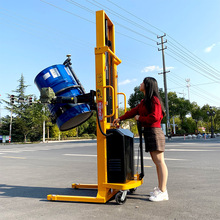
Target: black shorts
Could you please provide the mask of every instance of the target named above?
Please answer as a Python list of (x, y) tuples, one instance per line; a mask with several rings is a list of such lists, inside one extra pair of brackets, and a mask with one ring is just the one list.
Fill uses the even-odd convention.
[(148, 152), (156, 151), (160, 151), (164, 152), (165, 150), (165, 136), (161, 128), (156, 128), (152, 127), (154, 128), (144, 128), (144, 133), (145, 147), (145, 151)]

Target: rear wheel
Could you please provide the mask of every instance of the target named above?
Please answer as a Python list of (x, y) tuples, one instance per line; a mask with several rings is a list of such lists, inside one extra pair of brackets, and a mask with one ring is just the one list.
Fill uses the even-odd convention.
[(127, 191), (119, 191), (115, 196), (116, 203), (120, 205), (121, 205), (125, 203), (127, 198), (126, 199), (127, 193)]

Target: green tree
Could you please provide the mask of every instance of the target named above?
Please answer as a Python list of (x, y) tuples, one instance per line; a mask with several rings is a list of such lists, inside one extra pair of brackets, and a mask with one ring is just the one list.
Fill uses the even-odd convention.
[(214, 120), (214, 127), (215, 131), (220, 132), (220, 109), (215, 109), (216, 112)]
[(210, 109), (209, 105), (208, 104), (204, 105), (201, 109), (201, 116), (204, 122), (208, 122), (209, 120), (209, 116), (207, 115), (207, 111), (211, 110)]
[(58, 126), (55, 124), (53, 124), (51, 128), (51, 137), (57, 139), (58, 139), (61, 132), (59, 130)]
[(189, 100), (185, 100), (184, 98), (179, 98), (175, 101), (177, 101), (176, 105), (178, 106), (177, 112), (177, 116), (178, 114), (183, 124), (186, 115), (189, 113), (190, 113), (191, 109), (192, 108), (190, 103)]
[(2, 122), (2, 125), (0, 129), (0, 134), (3, 135), (8, 135), (9, 133), (9, 128), (10, 120), (10, 116), (8, 115), (6, 116), (1, 118)]
[[(218, 109), (215, 107), (211, 107), (207, 104), (205, 105), (201, 108), (201, 112), (203, 119), (203, 120), (206, 124), (207, 132), (210, 132), (211, 130), (211, 119), (213, 120), (214, 128), (214, 130), (218, 130), (217, 127), (217, 126), (219, 123), (220, 119), (219, 114), (220, 114)], [(207, 111), (212, 111), (214, 110), (215, 111), (215, 115), (212, 116), (212, 117), (207, 114)]]
[[(39, 140), (40, 136), (41, 136), (40, 133), (42, 133), (42, 123), (44, 116), (45, 118), (44, 113), (42, 110), (42, 105), (37, 103), (33, 103), (31, 106), (28, 102), (28, 98), (33, 95), (25, 95), (25, 90), (28, 86), (25, 83), (24, 79), (23, 74), (21, 74), (21, 78), (18, 80), (19, 84), (16, 90), (12, 92), (15, 93), (15, 103), (11, 103), (7, 101), (3, 100), (7, 105), (8, 110), (13, 112), (12, 125), (12, 141), (22, 141), (27, 142), (27, 138), (28, 136), (30, 141)], [(9, 127), (10, 121), (10, 119), (8, 122), (8, 117), (5, 122), (9, 124), (5, 125)], [(36, 97), (34, 97), (34, 102), (36, 102)], [(10, 96), (8, 93), (8, 98), (10, 98)]]
[(192, 111), (191, 109), (192, 118), (195, 120), (196, 126), (197, 133), (199, 129), (198, 130), (198, 125), (199, 121), (203, 120), (202, 119), (202, 115), (201, 108), (196, 104), (198, 103), (194, 102), (192, 104)]
[(79, 126), (78, 127), (78, 136), (81, 136), (87, 134), (92, 134), (96, 135), (96, 113), (94, 112), (93, 111), (93, 115), (85, 122)]
[(76, 137), (77, 135), (77, 128), (72, 128), (74, 129), (71, 129), (67, 131), (60, 132), (60, 135), (62, 139), (64, 139), (68, 137)]
[(174, 116), (178, 115), (179, 109), (178, 102), (179, 98), (178, 98), (176, 93), (174, 92), (169, 92), (168, 95), (169, 112), (170, 118), (174, 117)]
[[(172, 127), (173, 117), (174, 119), (175, 121), (175, 118), (178, 114), (178, 107), (177, 102), (178, 104), (178, 98), (176, 93), (174, 92), (169, 92), (168, 95), (168, 100), (169, 108), (170, 122)], [(162, 123), (166, 123), (166, 115), (163, 119)], [(165, 94), (161, 94), (163, 95), (161, 96), (165, 98)]]
[(140, 102), (144, 97), (143, 91), (142, 93), (140, 90), (140, 86), (136, 86), (134, 89), (134, 93), (130, 95), (128, 102), (129, 106), (132, 108), (133, 108), (139, 104)]
[(207, 111), (209, 111), (209, 105), (208, 104), (204, 105), (201, 109), (201, 111), (202, 119), (205, 125), (203, 126), (206, 127), (206, 131), (208, 132), (211, 130), (208, 128), (212, 126), (210, 125), (209, 124), (209, 116), (207, 115)]
[(97, 127), (96, 123), (97, 125), (96, 121), (97, 117), (96, 116), (96, 112), (93, 112), (93, 115), (90, 117), (88, 121), (89, 125), (87, 128), (86, 132), (89, 134), (93, 134), (96, 135), (96, 125)]
[(194, 134), (196, 130), (196, 124), (194, 120), (190, 117), (189, 118), (185, 118), (182, 123), (181, 125), (183, 130), (187, 131), (185, 132), (189, 134)]

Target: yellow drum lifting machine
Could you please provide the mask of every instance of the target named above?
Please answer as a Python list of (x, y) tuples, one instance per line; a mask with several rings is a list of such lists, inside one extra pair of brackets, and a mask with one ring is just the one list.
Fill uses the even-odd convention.
[[(130, 190), (130, 191), (134, 190), (143, 183), (143, 174), (134, 173), (133, 134), (129, 131), (125, 129), (118, 129), (112, 126), (113, 119), (118, 118), (118, 95), (122, 94), (125, 97), (124, 93), (118, 93), (117, 88), (117, 79), (118, 81), (117, 66), (122, 62), (115, 54), (115, 34), (114, 25), (103, 10), (96, 12), (96, 37), (95, 60), (96, 82), (96, 89), (97, 119), (97, 184), (72, 184), (72, 188), (97, 189), (97, 197), (83, 196), (48, 195), (46, 199), (57, 201), (73, 201), (82, 202), (105, 203), (114, 196), (118, 204), (123, 204), (126, 200), (127, 191)], [(125, 101), (125, 109), (126, 107), (126, 99)]]

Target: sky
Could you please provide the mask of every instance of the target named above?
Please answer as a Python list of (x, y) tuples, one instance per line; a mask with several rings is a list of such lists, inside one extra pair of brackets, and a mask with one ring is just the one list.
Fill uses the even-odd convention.
[[(9, 0), (5, 1), (0, 0), (0, 95), (0, 99), (8, 100), (8, 94), (12, 94), (19, 84), (19, 80), (22, 73), (27, 86), (26, 95), (33, 94), (39, 98), (40, 94), (34, 82), (35, 76), (44, 69), (55, 64), (62, 64), (66, 58), (67, 53), (72, 55), (72, 67), (86, 91), (95, 90), (95, 58), (94, 49), (96, 45), (96, 28), (95, 11), (104, 10), (115, 26), (115, 39), (116, 55), (123, 61), (118, 67), (118, 78), (119, 92), (125, 93), (128, 99), (134, 91), (134, 87), (139, 85), (147, 75), (157, 79), (159, 88), (164, 88), (163, 75), (158, 73), (163, 72), (162, 52), (157, 49), (161, 49), (161, 38), (157, 38), (166, 34), (163, 38), (166, 49), (164, 49), (166, 72), (168, 92), (176, 92), (178, 96), (195, 102), (201, 107), (206, 104), (213, 106), (220, 107), (220, 101), (219, 97), (220, 91), (220, 64), (219, 60), (220, 48), (220, 0), (214, 0), (121, 0), (52, 0)], [(1, 116), (9, 115), (3, 103), (1, 105)], [(121, 106), (122, 100), (118, 99)]]

